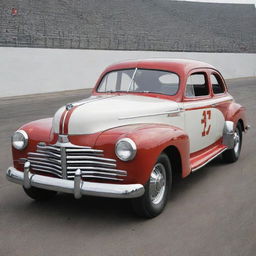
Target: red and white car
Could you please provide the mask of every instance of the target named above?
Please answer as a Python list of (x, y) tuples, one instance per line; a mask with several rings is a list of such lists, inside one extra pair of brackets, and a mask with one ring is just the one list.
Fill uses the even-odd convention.
[(227, 162), (234, 162), (239, 158), (242, 142), (242, 134), (249, 128), (245, 116), (245, 108), (238, 104), (228, 92), (225, 82), (221, 74), (211, 65), (201, 62), (189, 60), (163, 59), (150, 59), (122, 62), (108, 67), (101, 75), (92, 93), (92, 97), (62, 107), (58, 110), (53, 118), (44, 119), (31, 122), (23, 126), (16, 131), (12, 138), (13, 159), (14, 167), (9, 167), (7, 171), (8, 180), (21, 184), (29, 197), (38, 200), (50, 198), (58, 192), (73, 193), (76, 199), (83, 195), (120, 198), (130, 198), (136, 213), (148, 217), (158, 216), (164, 208), (175, 176), (184, 178), (192, 172), (197, 170), (219, 155)]

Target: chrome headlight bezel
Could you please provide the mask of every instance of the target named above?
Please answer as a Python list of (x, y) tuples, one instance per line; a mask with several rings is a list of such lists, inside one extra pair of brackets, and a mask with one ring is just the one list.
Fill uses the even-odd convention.
[[(13, 134), (12, 139), (12, 146), (16, 149), (21, 151), (22, 150), (26, 148), (28, 144), (28, 134), (23, 130), (18, 130)], [(16, 139), (15, 140), (15, 136), (20, 136), (21, 139), (20, 140)], [(20, 141), (20, 145), (19, 143)]]
[[(115, 147), (115, 153), (118, 158), (123, 161), (128, 161), (133, 160), (137, 152), (137, 147), (135, 143), (132, 139), (128, 138), (121, 138), (123, 139), (118, 140)], [(128, 151), (131, 153), (126, 156), (124, 151)]]

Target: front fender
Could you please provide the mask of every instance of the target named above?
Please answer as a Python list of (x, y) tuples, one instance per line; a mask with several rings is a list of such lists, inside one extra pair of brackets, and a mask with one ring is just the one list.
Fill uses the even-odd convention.
[(32, 152), (36, 150), (36, 146), (39, 141), (42, 141), (50, 144), (54, 144), (54, 143), (57, 139), (56, 135), (52, 133), (52, 118), (45, 118), (47, 119), (42, 119), (30, 122), (18, 128), (24, 130), (28, 135), (29, 136), (29, 140), (28, 145), (24, 150), (20, 151), (12, 147), (13, 161), (14, 167), (19, 170), (23, 170), (23, 164), (19, 162), (19, 158), (26, 158), (28, 153), (28, 152)]
[[(153, 167), (161, 153), (169, 146), (175, 146), (180, 153), (182, 164), (182, 171), (183, 177), (188, 175), (190, 171), (189, 164), (189, 144), (188, 135), (181, 129), (174, 126), (159, 124), (138, 124), (134, 125), (130, 125), (114, 128), (101, 133), (96, 142), (95, 147), (104, 150), (105, 157), (117, 159), (117, 168), (123, 170), (127, 170), (128, 176), (124, 183), (136, 183), (145, 184), (148, 180)], [(137, 149), (137, 154), (133, 160), (125, 162), (118, 159), (115, 154), (115, 145), (118, 140), (125, 137), (130, 138), (136, 143)]]

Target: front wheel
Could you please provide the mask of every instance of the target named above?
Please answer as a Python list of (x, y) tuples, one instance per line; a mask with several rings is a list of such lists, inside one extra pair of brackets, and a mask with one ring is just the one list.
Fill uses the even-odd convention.
[(145, 186), (145, 192), (143, 196), (138, 198), (132, 199), (132, 205), (134, 210), (137, 215), (149, 218), (153, 218), (160, 214), (163, 210), (167, 202), (169, 190), (170, 190), (172, 182), (172, 174), (171, 165), (169, 160), (166, 154), (161, 154), (158, 159), (151, 172), (149, 180)]
[(240, 123), (238, 123), (234, 133), (234, 138), (233, 136), (234, 142), (234, 147), (223, 152), (222, 156), (224, 161), (224, 162), (228, 163), (232, 163), (238, 160), (238, 157), (239, 159), (242, 143), (242, 128)]

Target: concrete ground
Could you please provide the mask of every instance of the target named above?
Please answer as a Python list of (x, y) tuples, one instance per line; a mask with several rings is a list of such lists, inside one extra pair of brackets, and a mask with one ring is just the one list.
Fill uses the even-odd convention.
[(57, 108), (64, 104), (87, 96), (89, 92), (81, 91), (4, 99), (0, 99), (0, 161), (1, 165), (0, 182), (0, 255), (20, 256), (93, 255), (115, 256), (126, 255), (137, 255), (212, 256), (226, 255), (235, 256), (256, 256), (256, 159), (255, 155), (256, 143), (256, 132), (255, 128), (256, 116), (256, 79), (241, 79), (229, 81), (231, 94), (248, 109), (248, 117), (252, 127), (248, 134), (244, 136), (243, 147), (239, 161), (233, 164), (224, 164), (218, 158), (206, 166), (175, 185), (165, 211), (157, 218), (149, 220), (140, 219), (134, 215), (128, 201), (122, 200), (84, 197), (79, 200), (75, 200), (72, 195), (60, 194), (53, 200), (46, 202), (34, 202), (24, 194), (21, 187), (6, 180), (5, 175), (6, 168), (11, 165), (10, 138), (13, 132), (25, 122), (53, 115)]

